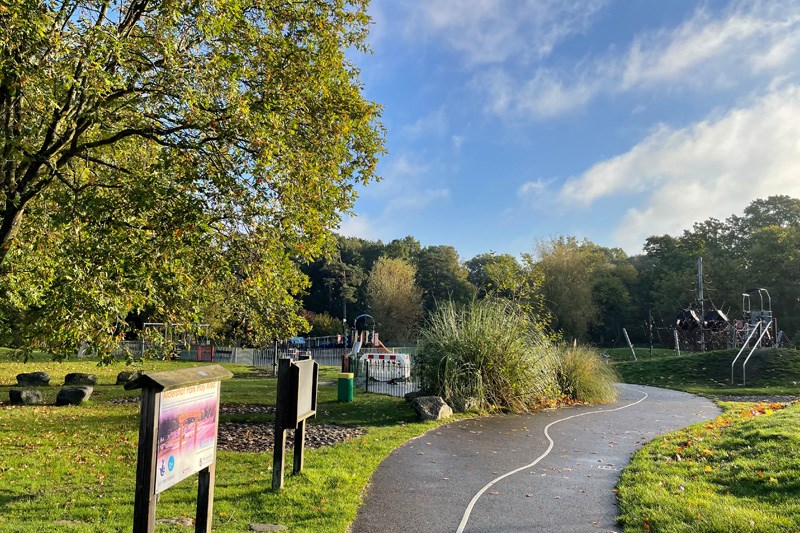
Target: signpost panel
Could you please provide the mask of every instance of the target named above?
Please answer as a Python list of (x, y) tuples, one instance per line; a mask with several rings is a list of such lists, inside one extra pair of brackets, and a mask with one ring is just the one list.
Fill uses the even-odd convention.
[(159, 493), (215, 462), (220, 389), (220, 382), (216, 381), (162, 392), (159, 410), (158, 433), (157, 473), (154, 493)]
[(318, 364), (310, 359), (296, 361), (289, 359), (280, 359), (278, 369), (277, 406), (275, 429), (275, 441), (273, 451), (273, 488), (277, 489), (283, 486), (285, 463), (285, 457), (286, 429), (295, 429), (293, 473), (298, 473), (302, 471), (305, 433), (305, 423), (306, 419), (316, 414), (317, 404)]
[(199, 473), (198, 493), (195, 526), (195, 532), (211, 532), (220, 388), (220, 380), (229, 378), (233, 374), (218, 365), (211, 365), (143, 375), (124, 386), (128, 390), (142, 388), (142, 396), (136, 479), (133, 529), (134, 533), (152, 533), (155, 528), (155, 516), (158, 494), (194, 473)]

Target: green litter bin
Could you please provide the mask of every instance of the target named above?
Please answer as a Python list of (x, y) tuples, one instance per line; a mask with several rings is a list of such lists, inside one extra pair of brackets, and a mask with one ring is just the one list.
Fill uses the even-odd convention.
[(343, 402), (353, 402), (354, 384), (354, 373), (340, 373), (338, 376), (338, 401)]

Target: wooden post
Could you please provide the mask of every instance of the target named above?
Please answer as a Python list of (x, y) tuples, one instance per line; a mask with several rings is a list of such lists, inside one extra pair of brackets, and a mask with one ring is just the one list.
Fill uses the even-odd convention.
[(294, 433), (294, 456), (292, 473), (296, 474), (302, 471), (304, 459), (304, 442), (306, 421), (302, 420), (297, 426)]
[(673, 332), (674, 336), (675, 348), (675, 354), (676, 356), (680, 356), (679, 335), (677, 329), (674, 329)]
[(137, 463), (133, 529), (133, 533), (152, 533), (155, 528), (155, 523), (157, 496), (155, 492), (157, 438), (158, 430), (158, 419), (160, 396), (153, 388), (143, 388), (141, 395), (141, 409)]
[(195, 524), (195, 529), (196, 533), (209, 533), (212, 531), (213, 507), (216, 462), (199, 471), (197, 504)]

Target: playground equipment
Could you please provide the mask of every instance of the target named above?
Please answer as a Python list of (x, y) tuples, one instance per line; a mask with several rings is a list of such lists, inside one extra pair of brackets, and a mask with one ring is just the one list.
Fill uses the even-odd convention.
[[(731, 363), (731, 384), (734, 384), (734, 376), (735, 364), (743, 353), (751, 344), (752, 339), (756, 338), (749, 353), (742, 363), (742, 384), (746, 385), (746, 365), (757, 348), (761, 346), (772, 346), (772, 339), (779, 337), (775, 333), (777, 325), (772, 313), (771, 304), (771, 298), (767, 290), (763, 288), (751, 288), (742, 293), (742, 299), (743, 319), (737, 322), (735, 326), (736, 342), (740, 337), (744, 338), (741, 348)], [(755, 294), (759, 295), (760, 309), (754, 310), (751, 306), (751, 297)]]
[(152, 349), (161, 359), (174, 359), (189, 356), (196, 347), (198, 360), (213, 361), (214, 349), (209, 340), (209, 333), (210, 325), (197, 323), (191, 324), (152, 322), (145, 322), (143, 326), (141, 337), (141, 353)]

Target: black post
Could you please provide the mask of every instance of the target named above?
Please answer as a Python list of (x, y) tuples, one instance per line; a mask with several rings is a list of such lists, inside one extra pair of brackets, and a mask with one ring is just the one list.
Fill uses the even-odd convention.
[(304, 442), (306, 421), (302, 419), (297, 426), (294, 433), (294, 456), (292, 473), (296, 474), (302, 471), (304, 459)]
[(273, 376), (274, 378), (277, 374), (277, 369), (278, 363), (277, 365), (278, 357), (278, 342), (279, 341), (275, 340), (274, 345), (273, 362), (272, 367), (273, 365)]
[(216, 461), (207, 467), (199, 471), (197, 504), (195, 526), (196, 533), (210, 533), (212, 530), (214, 489), (215, 481), (215, 467)]
[(136, 479), (133, 529), (133, 533), (152, 533), (155, 528), (155, 523), (157, 496), (155, 492), (157, 443), (159, 406), (161, 397), (153, 388), (143, 388), (141, 395), (141, 408)]
[(292, 400), (291, 395), (290, 367), (291, 359), (278, 359), (278, 366), (277, 399), (276, 403), (277, 407), (275, 425), (273, 455), (273, 474), (272, 485), (273, 489), (279, 489), (283, 487), (284, 478), (285, 462), (286, 428), (288, 415), (287, 410)]

